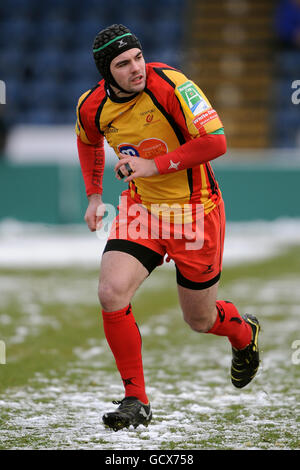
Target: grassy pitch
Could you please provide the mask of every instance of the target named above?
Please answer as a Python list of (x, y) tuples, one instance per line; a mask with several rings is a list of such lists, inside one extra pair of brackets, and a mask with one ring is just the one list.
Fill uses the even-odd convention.
[(143, 353), (147, 391), (152, 403), (154, 419), (150, 426), (116, 432), (104, 429), (101, 420), (103, 412), (114, 409), (111, 400), (123, 398), (123, 389), (110, 351), (103, 336), (101, 318), (97, 298), (97, 272), (81, 269), (19, 270), (1, 269), (0, 274), (0, 339), (6, 344), (6, 364), (0, 364), (0, 449), (267, 449), (300, 449), (300, 428), (299, 424), (300, 340), (299, 316), (300, 312), (300, 247), (293, 247), (280, 256), (259, 263), (225, 268), (222, 276), (219, 298), (233, 301), (242, 313), (255, 313), (262, 324), (260, 343), (262, 363), (258, 375), (246, 389), (237, 390), (232, 387), (229, 375), (231, 356), (230, 345), (226, 338), (194, 333), (183, 321), (178, 303), (174, 272), (170, 269), (158, 268), (146, 281), (133, 301), (134, 314), (143, 338)]

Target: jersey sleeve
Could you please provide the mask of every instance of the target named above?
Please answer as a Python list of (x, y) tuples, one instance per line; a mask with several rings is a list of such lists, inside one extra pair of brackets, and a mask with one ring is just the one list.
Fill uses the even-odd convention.
[(102, 194), (103, 190), (103, 176), (104, 172), (105, 160), (104, 144), (103, 140), (97, 144), (93, 145), (86, 144), (77, 136), (77, 141), (78, 153), (81, 169), (82, 174), (85, 186), (87, 196), (94, 194)]
[(214, 109), (202, 90), (193, 81), (188, 79), (185, 75), (177, 71), (166, 71), (166, 73), (172, 81), (174, 85), (174, 93), (172, 97), (170, 105), (172, 110), (172, 114), (178, 125), (185, 129), (189, 134), (193, 138), (213, 133), (218, 130), (223, 129), (223, 125), (217, 113)]
[(90, 110), (86, 102), (92, 90), (88, 90), (88, 91), (81, 95), (78, 101), (76, 109), (76, 122), (75, 131), (80, 140), (85, 144), (94, 145), (98, 144), (101, 139), (103, 138), (96, 126), (93, 118), (93, 114)]
[(102, 184), (105, 162), (104, 141), (104, 137), (99, 131), (96, 126), (94, 117), (94, 110), (87, 101), (91, 91), (90, 89), (79, 98), (76, 110), (77, 119), (76, 122), (75, 130), (77, 137), (77, 146), (79, 159), (87, 196), (94, 194), (102, 194), (103, 188)]

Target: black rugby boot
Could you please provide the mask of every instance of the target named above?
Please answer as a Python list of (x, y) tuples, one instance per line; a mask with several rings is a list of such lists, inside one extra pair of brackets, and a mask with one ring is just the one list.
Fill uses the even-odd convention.
[(260, 326), (258, 321), (256, 317), (252, 315), (247, 314), (242, 317), (250, 325), (252, 329), (252, 339), (250, 344), (241, 350), (236, 349), (232, 346), (232, 352), (231, 377), (232, 384), (237, 388), (242, 388), (246, 386), (255, 376), (259, 366), (259, 358), (258, 339), (258, 335), (260, 330)]
[(152, 418), (152, 413), (150, 403), (147, 405), (144, 404), (135, 397), (126, 397), (120, 401), (113, 401), (114, 404), (120, 404), (116, 411), (103, 414), (103, 421), (105, 426), (117, 431), (125, 427), (132, 425), (136, 428), (139, 424), (143, 424), (144, 426), (148, 426)]

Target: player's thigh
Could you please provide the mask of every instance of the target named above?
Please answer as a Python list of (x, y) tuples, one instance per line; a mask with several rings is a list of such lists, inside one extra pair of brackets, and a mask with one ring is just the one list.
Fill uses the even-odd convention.
[(129, 303), (137, 289), (149, 274), (148, 270), (143, 265), (140, 261), (133, 256), (127, 253), (119, 251), (108, 251), (103, 254), (100, 268), (99, 283), (99, 299), (104, 309), (115, 309), (122, 308)]
[(216, 317), (216, 304), (219, 281), (205, 289), (198, 290), (196, 289), (191, 289), (178, 285), (178, 291), (179, 299), (184, 319), (192, 328), (198, 331), (208, 331), (214, 324)]

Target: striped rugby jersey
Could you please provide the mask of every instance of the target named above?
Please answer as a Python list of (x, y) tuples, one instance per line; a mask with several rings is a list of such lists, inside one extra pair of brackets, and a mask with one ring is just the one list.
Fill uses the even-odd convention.
[[(180, 71), (161, 63), (150, 63), (146, 64), (147, 82), (144, 91), (133, 96), (124, 98), (113, 97), (103, 79), (92, 89), (82, 94), (78, 101), (77, 112), (76, 133), (85, 144), (98, 144), (104, 136), (117, 155), (122, 154), (150, 159), (174, 150), (189, 140), (212, 133), (224, 133), (222, 124), (217, 114), (200, 88)], [(130, 194), (133, 199), (149, 208), (151, 204), (171, 204), (202, 203), (206, 214), (210, 212), (220, 201), (221, 193), (210, 163), (204, 163), (189, 169), (166, 174), (155, 175), (147, 178), (137, 178), (129, 184)]]

